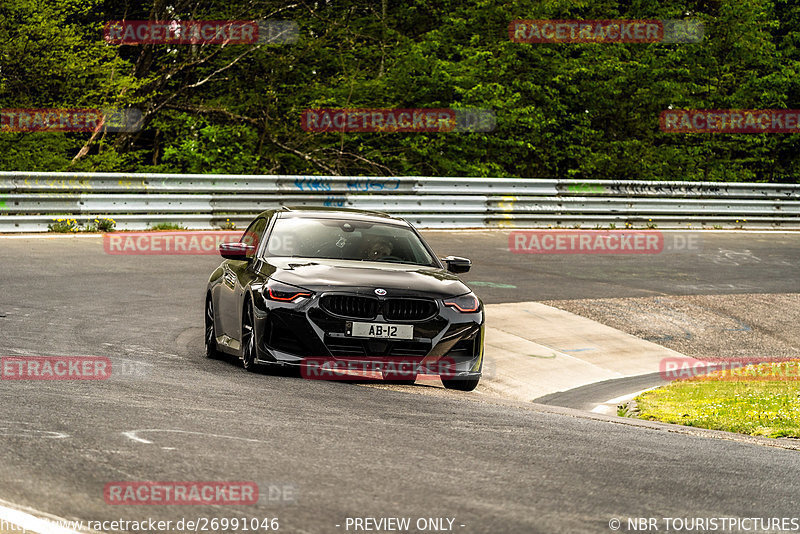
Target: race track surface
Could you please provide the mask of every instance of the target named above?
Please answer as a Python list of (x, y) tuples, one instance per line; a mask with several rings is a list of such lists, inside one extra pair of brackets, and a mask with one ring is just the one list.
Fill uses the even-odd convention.
[[(439, 395), (416, 395), (417, 386), (396, 390), (330, 382), (308, 381), (283, 373), (248, 374), (232, 361), (206, 361), (202, 345), (202, 299), (207, 276), (220, 260), (214, 256), (114, 256), (105, 254), (98, 236), (61, 239), (0, 239), (0, 342), (3, 356), (93, 355), (136, 364), (140, 376), (87, 382), (0, 381), (0, 499), (60, 516), (85, 520), (220, 517), (279, 517), (281, 532), (344, 533), (346, 517), (453, 517), (455, 533), (608, 532), (611, 518), (646, 517), (793, 517), (799, 508), (798, 451), (721, 433), (704, 432), (447, 391)], [(644, 257), (511, 255), (506, 232), (428, 232), (426, 236), (439, 254), (471, 256), (476, 266), (466, 277), (486, 303), (668, 295), (797, 292), (800, 234), (704, 233), (701, 251)], [(248, 506), (111, 506), (103, 500), (103, 486), (116, 481), (239, 481), (294, 488), (296, 499)]]

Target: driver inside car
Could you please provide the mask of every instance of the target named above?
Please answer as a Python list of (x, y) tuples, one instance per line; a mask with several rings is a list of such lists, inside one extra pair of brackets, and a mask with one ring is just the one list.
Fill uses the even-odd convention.
[(380, 237), (371, 237), (364, 240), (360, 252), (360, 257), (362, 260), (375, 261), (391, 256), (394, 248), (392, 242), (388, 239)]

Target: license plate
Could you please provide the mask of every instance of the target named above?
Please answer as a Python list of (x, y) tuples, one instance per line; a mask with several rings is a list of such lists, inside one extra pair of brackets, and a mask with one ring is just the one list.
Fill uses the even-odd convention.
[(384, 338), (399, 339), (413, 339), (413, 325), (400, 325), (381, 323), (353, 322), (351, 328), (348, 329), (351, 336), (358, 337)]

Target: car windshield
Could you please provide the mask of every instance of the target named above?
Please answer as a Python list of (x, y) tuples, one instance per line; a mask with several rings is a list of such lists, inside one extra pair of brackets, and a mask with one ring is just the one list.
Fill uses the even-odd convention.
[(269, 238), (266, 255), (271, 256), (295, 257), (400, 263), (430, 266), (437, 266), (434, 259), (416, 233), (407, 226), (341, 219), (315, 218), (282, 218), (277, 220)]

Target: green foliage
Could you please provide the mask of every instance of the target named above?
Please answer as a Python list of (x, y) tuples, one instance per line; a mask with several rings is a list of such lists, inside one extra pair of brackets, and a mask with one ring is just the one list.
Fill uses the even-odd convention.
[(742, 367), (734, 371), (728, 370), (715, 372), (699, 378), (675, 381), (668, 386), (643, 393), (636, 398), (641, 418), (689, 426), (771, 437), (800, 437), (800, 386), (797, 360)]
[(48, 224), (48, 231), (56, 233), (75, 233), (81, 231), (81, 228), (76, 219), (68, 218), (59, 218), (57, 219), (53, 219), (52, 223)]
[[(524, 0), (500, 3), (489, 0), (385, 0), (374, 2), (209, 1), (194, 5), (184, 1), (131, 3), (114, 0), (21, 0), (0, 5), (0, 101), (3, 107), (138, 107), (146, 115), (143, 130), (131, 133), (0, 133), (0, 169), (25, 170), (382, 175), (493, 176), (556, 178), (797, 182), (800, 175), (800, 136), (784, 134), (670, 134), (659, 131), (659, 114), (666, 109), (800, 108), (800, 8), (794, 0)], [(107, 45), (101, 37), (104, 20), (133, 20), (281, 18), (298, 22), (301, 38), (293, 45)], [(521, 44), (508, 40), (508, 23), (517, 18), (646, 19), (691, 18), (705, 23), (705, 40), (695, 44)], [(497, 129), (488, 133), (307, 133), (300, 128), (300, 112), (312, 107), (484, 108), (496, 111)]]
[(113, 219), (104, 217), (97, 217), (89, 223), (88, 231), (106, 232), (110, 232), (114, 230), (117, 222)]
[(186, 230), (187, 228), (181, 224), (175, 223), (168, 223), (157, 223), (150, 226), (151, 230), (159, 231), (172, 230)]
[(113, 231), (117, 222), (113, 219), (105, 217), (96, 217), (85, 224), (73, 218), (61, 218), (53, 219), (48, 226), (48, 231), (55, 233), (99, 232), (109, 232)]

